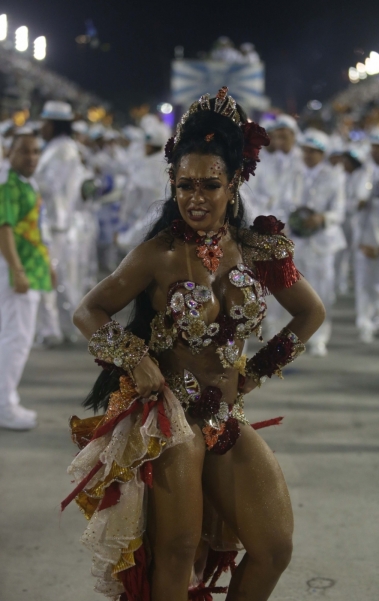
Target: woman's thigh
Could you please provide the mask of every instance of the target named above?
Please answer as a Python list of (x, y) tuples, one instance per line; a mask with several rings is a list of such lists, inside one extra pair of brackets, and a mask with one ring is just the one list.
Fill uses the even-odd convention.
[(220, 456), (210, 453), (206, 455), (203, 472), (203, 483), (205, 491), (222, 517), (234, 531), (250, 555), (258, 558), (263, 553), (272, 553), (286, 551), (290, 545), (293, 529), (293, 517), (289, 493), (280, 467), (272, 451), (259, 435), (250, 426), (241, 426), (241, 435), (234, 447), (224, 455)]
[(201, 535), (203, 503), (202, 488), (202, 474), (205, 452), (205, 446), (200, 427), (195, 424), (191, 426), (195, 435), (193, 439), (187, 443), (180, 444), (163, 452), (161, 456), (153, 462), (153, 487), (149, 492), (148, 515), (148, 535), (153, 548), (174, 547), (179, 548), (196, 546), (200, 539)]

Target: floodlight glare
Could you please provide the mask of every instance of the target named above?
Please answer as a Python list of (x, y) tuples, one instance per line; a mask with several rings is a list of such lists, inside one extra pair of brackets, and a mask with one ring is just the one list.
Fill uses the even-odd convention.
[(173, 106), (169, 103), (162, 103), (158, 108), (159, 111), (164, 114), (168, 114), (172, 113), (173, 109)]
[(375, 75), (379, 73), (379, 55), (377, 52), (372, 51), (370, 54), (369, 58), (366, 58), (365, 65), (366, 70), (368, 75)]
[(20, 26), (15, 32), (15, 49), (18, 51), (23, 52), (27, 50), (28, 48), (29, 43), (28, 36), (28, 28), (25, 26)]
[(34, 58), (37, 60), (42, 60), (46, 58), (46, 38), (45, 36), (41, 36), (37, 38), (36, 38), (34, 42)]
[(8, 25), (7, 19), (7, 15), (6, 14), (2, 14), (1, 16), (0, 14), (0, 41), (4, 41), (7, 37)]
[(351, 83), (357, 83), (359, 80), (360, 79), (359, 74), (356, 68), (354, 67), (350, 67), (349, 70), (349, 79)]

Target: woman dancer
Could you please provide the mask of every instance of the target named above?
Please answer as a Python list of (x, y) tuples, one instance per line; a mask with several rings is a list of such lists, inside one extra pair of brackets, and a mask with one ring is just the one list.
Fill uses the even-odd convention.
[[(226, 601), (266, 601), (291, 558), (293, 520), (289, 493), (276, 458), (255, 430), (280, 419), (250, 426), (243, 412), (243, 396), (295, 359), (324, 319), (323, 304), (292, 264), (293, 244), (281, 232), (284, 226), (273, 217), (258, 217), (251, 228), (243, 227), (243, 209), (238, 192), (240, 184), (254, 172), (260, 147), (269, 143), (265, 130), (247, 121), (243, 111), (223, 87), (214, 100), (205, 94), (182, 118), (175, 137), (166, 146), (172, 194), (146, 240), (125, 258), (117, 270), (87, 294), (76, 312), (74, 321), (89, 341), (89, 349), (103, 370), (85, 405), (106, 414), (83, 420), (71, 418), (73, 437), (82, 449), (68, 469), (79, 485), (63, 503), (63, 509), (74, 497), (90, 521), (82, 541), (94, 551), (93, 574), (98, 577), (97, 590), (122, 601), (163, 601), (210, 600), (214, 592), (227, 591), (215, 585), (220, 574), (229, 567), (233, 570)], [(244, 342), (253, 333), (259, 337), (266, 307), (263, 295), (270, 290), (293, 317), (290, 324), (249, 360), (242, 353)], [(135, 316), (126, 330), (110, 318), (135, 299)], [(239, 549), (246, 549), (238, 568), (233, 560)]]

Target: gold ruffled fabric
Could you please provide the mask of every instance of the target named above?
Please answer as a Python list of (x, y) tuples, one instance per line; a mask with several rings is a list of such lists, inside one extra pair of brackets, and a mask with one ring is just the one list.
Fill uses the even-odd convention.
[[(86, 444), (68, 468), (68, 472), (74, 479), (79, 484), (101, 460), (103, 465), (75, 500), (89, 521), (88, 525), (82, 537), (83, 544), (93, 552), (92, 574), (98, 579), (94, 589), (113, 599), (117, 600), (124, 589), (117, 577), (117, 573), (134, 566), (134, 553), (141, 545), (146, 526), (145, 504), (147, 495), (146, 484), (141, 480), (140, 468), (145, 462), (154, 460), (166, 449), (190, 440), (194, 435), (188, 424), (181, 403), (167, 387), (163, 394), (164, 409), (171, 426), (171, 438), (165, 438), (158, 425), (158, 408), (153, 406), (144, 424), (142, 424), (142, 411), (138, 410), (124, 418), (109, 432), (100, 437), (90, 441), (94, 430), (122, 412), (125, 408), (119, 395), (111, 399), (109, 410), (112, 415), (91, 418), (84, 420), (74, 417), (71, 421), (73, 439), (80, 447)], [(99, 505), (105, 494), (106, 490), (114, 481), (119, 483), (120, 498), (117, 503), (107, 508), (99, 510)], [(127, 389), (129, 384), (126, 380), (123, 384)]]

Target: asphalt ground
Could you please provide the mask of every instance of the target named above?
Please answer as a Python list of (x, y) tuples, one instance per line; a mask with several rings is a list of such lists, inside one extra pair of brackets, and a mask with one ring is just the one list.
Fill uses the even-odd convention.
[[(335, 601), (378, 601), (379, 597), (379, 368), (379, 339), (371, 345), (359, 344), (354, 322), (352, 298), (339, 300), (334, 312), (334, 330), (329, 355), (319, 360), (306, 354), (286, 370), (284, 381), (272, 380), (246, 398), (246, 414), (252, 422), (280, 415), (285, 417), (283, 425), (259, 431), (275, 452), (283, 470), (291, 493), (295, 516), (295, 542), (292, 562), (271, 597), (272, 601), (304, 601), (314, 598)], [(73, 489), (65, 470), (76, 452), (68, 432), (68, 419), (71, 414), (86, 415), (80, 405), (99, 371), (82, 344), (50, 350), (33, 350), (20, 387), (23, 405), (38, 411), (40, 425), (31, 432), (0, 431), (1, 460), (0, 465), (0, 601), (94, 601), (103, 597), (93, 592), (93, 578), (90, 574), (91, 556), (78, 542), (87, 522), (73, 503), (61, 516), (58, 504)]]

